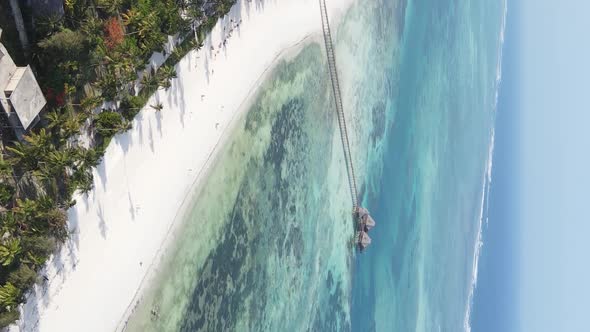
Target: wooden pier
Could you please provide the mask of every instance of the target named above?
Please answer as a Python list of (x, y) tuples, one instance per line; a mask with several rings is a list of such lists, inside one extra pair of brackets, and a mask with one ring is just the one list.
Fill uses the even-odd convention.
[(323, 34), (332, 89), (341, 139), (346, 166), (349, 185), (353, 208), (353, 217), (356, 223), (357, 229), (355, 241), (361, 252), (371, 243), (371, 239), (368, 234), (369, 230), (375, 226), (375, 221), (372, 219), (367, 210), (359, 206), (358, 201), (358, 193), (347, 128), (336, 64), (336, 57), (333, 44), (326, 5), (326, 0), (319, 0), (321, 13), (322, 25)]

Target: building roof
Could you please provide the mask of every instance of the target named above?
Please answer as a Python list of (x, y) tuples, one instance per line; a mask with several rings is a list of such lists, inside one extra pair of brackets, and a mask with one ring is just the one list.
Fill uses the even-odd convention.
[(25, 67), (17, 67), (16, 69), (8, 81), (4, 88), (5, 93), (7, 96), (15, 90), (23, 77), (25, 72), (27, 68)]
[(5, 96), (9, 99), (12, 107), (12, 111), (16, 112), (21, 123), (24, 129), (27, 130), (30, 125), (45, 105), (46, 101), (31, 69), (29, 65), (26, 67), (19, 67), (14, 73), (7, 84), (4, 89)]
[(364, 220), (365, 227), (369, 230), (373, 228), (375, 226), (375, 222), (371, 216), (369, 215), (367, 215)]
[(4, 46), (0, 42), (0, 92), (2, 92), (4, 88), (17, 68), (15, 64), (10, 56)]
[(363, 231), (361, 231), (359, 238), (359, 242), (362, 247), (365, 248), (371, 244), (371, 239), (367, 233)]

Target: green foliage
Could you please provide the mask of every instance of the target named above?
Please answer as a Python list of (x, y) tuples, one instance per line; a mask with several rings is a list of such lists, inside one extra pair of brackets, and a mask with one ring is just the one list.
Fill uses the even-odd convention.
[(17, 306), (19, 298), (21, 293), (19, 289), (9, 282), (0, 287), (0, 307), (7, 308), (11, 309)]
[(13, 235), (17, 233), (18, 221), (14, 216), (14, 213), (11, 211), (9, 211), (4, 213), (0, 213), (0, 234), (6, 234)]
[(12, 200), (14, 193), (14, 188), (8, 184), (4, 183), (0, 183), (0, 205), (2, 206), (6, 206)]
[(120, 9), (123, 1), (121, 0), (97, 0), (97, 7), (101, 8), (104, 11), (109, 14), (117, 14)]
[(6, 177), (10, 177), (12, 174), (13, 169), (9, 162), (7, 162), (4, 158), (4, 156), (0, 155), (0, 177), (4, 178)]
[(90, 46), (94, 46), (99, 45), (102, 39), (101, 36), (101, 31), (103, 27), (103, 22), (98, 17), (92, 16), (87, 16), (82, 22), (80, 29), (85, 35)]
[(110, 111), (102, 111), (95, 119), (95, 124), (97, 132), (104, 137), (111, 137), (118, 131), (123, 127), (123, 120), (120, 114), (116, 112)]
[[(36, 280), (36, 273), (54, 251), (57, 245), (68, 236), (66, 209), (74, 204), (72, 196), (77, 189), (86, 192), (92, 189), (93, 181), (92, 168), (98, 164), (112, 136), (130, 127), (130, 123), (154, 92), (160, 88), (168, 89), (177, 75), (173, 65), (193, 48), (202, 46), (205, 34), (215, 23), (218, 17), (205, 17), (201, 10), (202, 0), (64, 0), (65, 16), (40, 18), (37, 22), (33, 43), (32, 66), (48, 102), (48, 111), (38, 127), (30, 131), (24, 142), (8, 143), (0, 155), (0, 230), (0, 329), (18, 318), (17, 305), (26, 291)], [(134, 96), (137, 73), (148, 68), (148, 60), (154, 51), (162, 52), (167, 35), (188, 36), (172, 53), (164, 66), (155, 71), (151, 70), (141, 79), (139, 96)], [(93, 135), (90, 148), (78, 147), (77, 138), (82, 131)], [(93, 112), (105, 101), (119, 103), (119, 111)], [(216, 2), (216, 15), (225, 15), (233, 1), (221, 0)], [(198, 41), (191, 38), (193, 32), (189, 30), (193, 18), (206, 21), (197, 29)], [(157, 111), (162, 110), (162, 103), (151, 105)]]
[(115, 100), (118, 95), (120, 88), (118, 81), (117, 74), (113, 71), (105, 72), (97, 84), (97, 86), (101, 89), (103, 97), (108, 100)]
[[(142, 9), (133, 8), (122, 14), (123, 22), (132, 32), (135, 36), (140, 50), (142, 51), (142, 55), (146, 57), (155, 50), (160, 49), (165, 41), (165, 36), (161, 29), (161, 22), (162, 24), (160, 13), (152, 8), (148, 9)], [(146, 3), (149, 1), (144, 1), (142, 2)]]
[(81, 163), (82, 163), (83, 169), (89, 169), (89, 170), (93, 167), (97, 166), (100, 162), (101, 156), (95, 149), (90, 148), (86, 149), (82, 148), (77, 150), (76, 151), (77, 155)]
[(121, 112), (124, 118), (128, 121), (134, 120), (134, 118), (145, 104), (146, 101), (144, 97), (128, 95), (121, 101), (120, 108)]
[(56, 238), (62, 241), (67, 238), (67, 217), (65, 211), (58, 208), (53, 208), (48, 211), (43, 213), (41, 217), (45, 223), (46, 222), (51, 234)]
[(44, 68), (48, 73), (43, 77), (48, 81), (49, 85), (57, 91), (62, 91), (64, 83), (77, 84), (82, 77), (79, 74), (82, 68), (81, 64), (85, 64), (87, 55), (86, 48), (86, 36), (80, 31), (73, 31), (65, 27), (64, 29), (39, 42), (38, 45), (42, 50), (41, 54)]
[[(55, 250), (56, 246), (56, 242), (54, 238), (38, 235), (33, 236), (29, 236), (24, 238), (22, 244), (23, 249), (27, 254), (27, 256), (40, 257), (41, 258), (48, 257)], [(31, 259), (28, 257), (29, 262)]]
[(148, 72), (142, 77), (141, 82), (143, 88), (142, 90), (142, 94), (146, 97), (152, 94), (158, 89), (159, 85), (159, 81), (158, 77), (151, 72)]
[(80, 107), (81, 107), (83, 112), (89, 112), (93, 109), (99, 106), (104, 100), (105, 99), (101, 96), (93, 96), (89, 97), (86, 97), (82, 99), (80, 103)]
[(63, 25), (64, 23), (62, 18), (58, 15), (52, 15), (48, 16), (44, 16), (37, 18), (38, 22), (36, 24), (36, 33), (40, 36), (46, 37), (51, 35), (63, 29)]
[(16, 238), (12, 238), (5, 241), (0, 246), (0, 264), (3, 266), (8, 266), (14, 263), (18, 258), (22, 250), (20, 243), (20, 239)]
[(69, 195), (73, 195), (74, 191), (78, 189), (83, 193), (88, 193), (93, 187), (93, 176), (91, 168), (81, 168), (76, 170), (75, 170), (72, 176), (72, 180), (71, 185), (68, 189)]
[(3, 328), (8, 326), (18, 319), (19, 317), (19, 311), (15, 309), (5, 312), (0, 312), (0, 328)]
[(44, 128), (37, 133), (32, 132), (25, 136), (25, 140), (27, 144), (16, 142), (14, 146), (5, 147), (7, 151), (11, 152), (11, 157), (10, 162), (15, 166), (23, 168), (25, 170), (32, 170), (37, 168), (39, 162), (45, 154), (49, 152), (51, 145), (51, 138)]
[(171, 85), (171, 80), (177, 77), (176, 71), (175, 71), (174, 67), (173, 67), (169, 65), (165, 65), (161, 67), (160, 68), (157, 73), (158, 80), (158, 84), (166, 89), (168, 89)]
[(12, 284), (19, 289), (26, 289), (32, 286), (37, 280), (37, 273), (26, 264), (21, 264), (17, 269), (9, 274), (8, 278), (8, 282)]

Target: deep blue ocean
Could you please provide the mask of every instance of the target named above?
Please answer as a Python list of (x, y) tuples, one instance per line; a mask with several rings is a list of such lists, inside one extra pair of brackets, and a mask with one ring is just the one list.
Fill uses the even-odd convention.
[(371, 211), (378, 225), (370, 233), (374, 243), (361, 255), (352, 246), (354, 231), (345, 167), (322, 43), (310, 42), (293, 59), (281, 61), (256, 95), (250, 110), (240, 119), (204, 185), (193, 193), (182, 225), (152, 285), (131, 318), (128, 329), (132, 331), (458, 331), (469, 328), (469, 317), (491, 161), (505, 6), (504, 1), (430, 0), (374, 0), (357, 2), (333, 30), (343, 97), (362, 203)]

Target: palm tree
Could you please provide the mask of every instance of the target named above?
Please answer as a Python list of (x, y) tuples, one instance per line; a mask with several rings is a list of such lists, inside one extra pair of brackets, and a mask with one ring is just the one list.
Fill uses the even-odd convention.
[(46, 16), (42, 16), (35, 20), (37, 21), (36, 26), (39, 28), (35, 30), (39, 32), (44, 32), (48, 34), (59, 31), (63, 28), (63, 24), (64, 20), (58, 15), (50, 15)]
[(72, 165), (73, 153), (67, 149), (63, 150), (52, 151), (48, 154), (44, 165), (54, 173), (54, 174), (59, 175), (60, 172), (65, 178), (66, 174), (66, 168)]
[(7, 233), (12, 235), (16, 233), (19, 226), (17, 219), (12, 212), (13, 211), (8, 211), (5, 213), (0, 214), (0, 230), (1, 234), (5, 234)]
[(83, 118), (79, 114), (72, 111), (67, 113), (64, 121), (62, 127), (62, 137), (67, 138), (72, 137), (80, 132), (80, 128), (83, 122)]
[(20, 239), (16, 238), (12, 238), (8, 240), (4, 244), (0, 244), (0, 263), (5, 267), (10, 265), (15, 262), (17, 258), (20, 254), (22, 249), (20, 245)]
[(11, 283), (8, 282), (0, 288), (0, 307), (5, 308), (10, 308), (14, 307), (18, 304), (18, 300), (20, 296), (20, 290)]
[(103, 22), (98, 18), (92, 15), (86, 17), (86, 18), (81, 24), (81, 30), (87, 35), (89, 39), (93, 44), (97, 43), (99, 36), (102, 36), (103, 30)]
[(67, 221), (67, 217), (66, 213), (63, 209), (59, 208), (54, 208), (43, 214), (44, 220), (45, 218), (47, 222), (52, 229), (65, 229), (65, 228)]
[(37, 133), (32, 132), (24, 138), (27, 143), (32, 147), (34, 152), (39, 153), (46, 152), (51, 146), (51, 137), (46, 131), (44, 127)]
[(160, 68), (160, 75), (162, 75), (162, 78), (168, 80), (172, 80), (170, 79), (176, 78), (176, 69), (173, 67), (169, 65), (165, 65), (161, 67)]
[(100, 96), (93, 96), (95, 97), (90, 96), (92, 97), (87, 97), (81, 100), (80, 105), (79, 105), (85, 112), (89, 112), (93, 109), (97, 107), (103, 102), (103, 98)]
[(158, 88), (158, 81), (156, 77), (149, 72), (142, 77), (141, 83), (144, 89), (141, 90), (145, 91), (147, 94), (151, 94), (150, 93)]
[(50, 112), (49, 112), (45, 115), (45, 119), (47, 122), (47, 128), (51, 130), (55, 128), (59, 128), (60, 125), (62, 121), (61, 115), (56, 111), (54, 110)]
[(112, 70), (105, 70), (101, 75), (97, 85), (101, 89), (102, 95), (106, 100), (111, 100), (115, 99), (119, 91), (119, 88), (117, 76)]
[(158, 72), (160, 79), (160, 85), (166, 89), (170, 87), (170, 82), (172, 79), (177, 77), (177, 74), (173, 66), (167, 65), (163, 65), (158, 71)]
[(38, 205), (35, 200), (25, 199), (26, 200), (17, 199), (17, 204), (12, 210), (14, 213), (16, 218), (20, 219), (26, 223), (31, 220), (36, 218), (38, 215)]
[(86, 149), (80, 148), (79, 148), (74, 152), (77, 159), (81, 161), (81, 167), (84, 168), (89, 168), (94, 167), (98, 165), (100, 161), (100, 156), (95, 149), (91, 148)]
[(25, 171), (33, 170), (37, 168), (39, 161), (51, 151), (55, 147), (52, 143), (52, 137), (42, 128), (38, 134), (31, 132), (29, 135), (25, 136), (25, 141), (29, 144), (24, 144), (20, 142), (16, 142), (13, 147), (7, 146), (6, 149), (7, 151), (11, 152), (11, 164), (23, 167)]
[(45, 262), (45, 258), (41, 255), (32, 253), (31, 252), (27, 252), (25, 257), (22, 258), (20, 262), (28, 264), (38, 267), (42, 266)]
[(99, 8), (110, 14), (118, 14), (122, 4), (122, 0), (98, 0), (96, 8)]
[(159, 23), (160, 19), (157, 15), (157, 11), (152, 11), (148, 13), (144, 13), (135, 9), (129, 9), (128, 11), (122, 14), (123, 24), (133, 31), (126, 34), (129, 35), (136, 35), (138, 39), (138, 44), (143, 50), (150, 49), (153, 44), (162, 40), (163, 39), (159, 27)]
[(1, 153), (0, 156), (0, 179), (12, 178), (12, 168), (7, 160), (5, 160)]
[(15, 146), (7, 146), (5, 149), (11, 153), (9, 161), (11, 165), (19, 165), (23, 166), (28, 169), (32, 169), (36, 167), (38, 160), (31, 147), (20, 142), (15, 142)]
[(91, 168), (81, 168), (74, 171), (72, 175), (72, 180), (70, 184), (69, 190), (73, 193), (75, 190), (79, 189), (83, 193), (88, 193), (93, 187), (93, 176)]
[(141, 20), (139, 12), (135, 9), (133, 8), (126, 11), (126, 12), (121, 15), (123, 20), (123, 24), (126, 26), (133, 26), (135, 25)]
[(163, 104), (159, 102), (154, 105), (150, 105), (151, 108), (158, 112), (162, 110), (163, 108)]
[(180, 46), (182, 45), (178, 46), (173, 49), (170, 57), (171, 61), (176, 62), (180, 60), (180, 59), (183, 55), (184, 54), (182, 46)]

